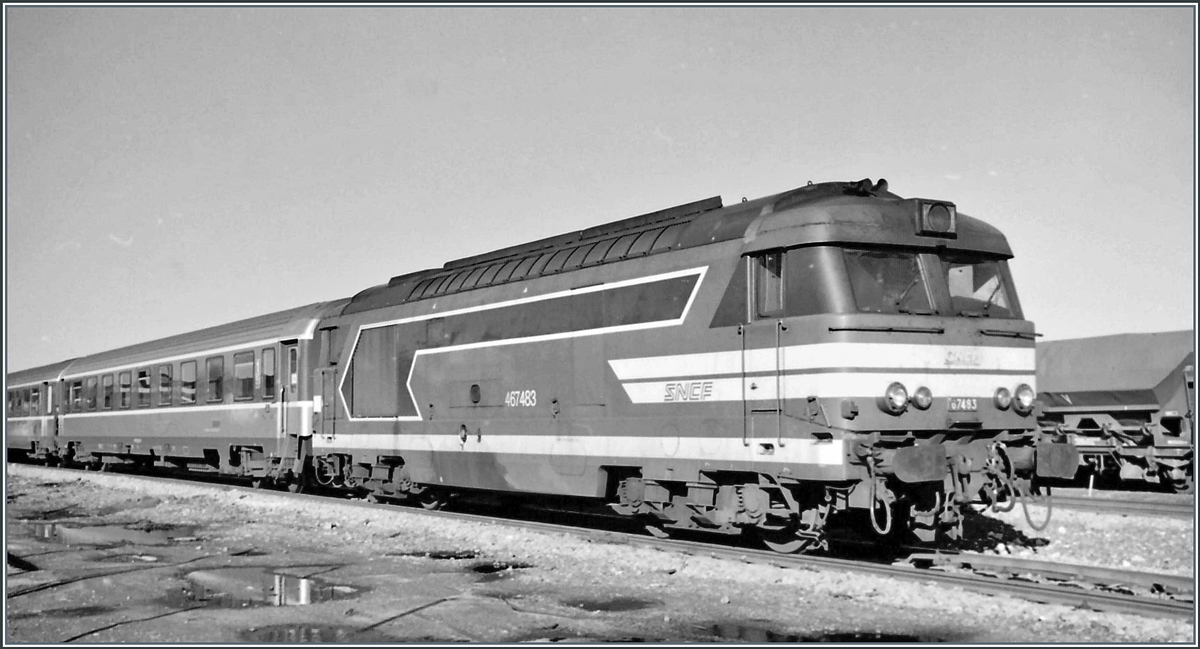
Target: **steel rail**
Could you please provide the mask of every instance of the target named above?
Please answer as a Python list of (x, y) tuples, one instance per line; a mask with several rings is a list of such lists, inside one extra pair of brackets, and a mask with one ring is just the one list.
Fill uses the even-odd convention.
[(1185, 519), (1194, 519), (1196, 515), (1195, 501), (1191, 499), (1175, 502), (1153, 502), (1122, 499), (1095, 498), (1080, 496), (1052, 494), (1051, 499), (1055, 508), (1133, 516), (1167, 517)]
[[(398, 507), (391, 504), (355, 499), (337, 501), (343, 506), (396, 513), (404, 513), (581, 537), (617, 544), (696, 555), (793, 569), (841, 571), (944, 584), (986, 594), (1004, 594), (1040, 603), (1058, 604), (1096, 610), (1169, 618), (1195, 618), (1194, 602), (1083, 589), (1057, 584), (1048, 584), (967, 573), (946, 572), (904, 564), (891, 564), (813, 555), (784, 555), (765, 550), (725, 546), (678, 539), (663, 539), (631, 533), (584, 528), (556, 523), (506, 519), (470, 513), (426, 510), (416, 507)], [(206, 486), (222, 490), (248, 493), (327, 504), (332, 500), (329, 496), (257, 489), (247, 486), (202, 482)], [(992, 558), (986, 555), (956, 554), (916, 555), (918, 562), (972, 563), (985, 563)], [(131, 474), (114, 474), (122, 477), (170, 484), (182, 482), (178, 479)], [(1006, 557), (1005, 564), (1025, 566), (1027, 572), (1037, 572), (1027, 560)], [(70, 475), (74, 470), (42, 467), (38, 469)], [(1063, 570), (1062, 564), (1051, 564), (1058, 573)], [(1162, 575), (1154, 574), (1150, 579), (1159, 579)]]
[(1114, 588), (1137, 586), (1152, 592), (1193, 596), (1196, 582), (1194, 577), (1144, 571), (1135, 571), (1098, 566), (1055, 562), (1019, 557), (996, 556), (969, 552), (951, 554), (933, 553), (912, 555), (907, 559), (912, 563), (933, 566), (950, 566), (974, 570), (991, 571), (1006, 575), (1017, 576), (1024, 574), (1035, 574), (1045, 578), (1066, 581), (1080, 579), (1093, 584)]

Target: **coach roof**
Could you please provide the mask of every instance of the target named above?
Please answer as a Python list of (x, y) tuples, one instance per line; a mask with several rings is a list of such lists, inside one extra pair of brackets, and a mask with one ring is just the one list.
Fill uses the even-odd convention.
[(66, 378), (131, 367), (171, 358), (183, 358), (208, 352), (273, 341), (311, 337), (318, 319), (335, 312), (348, 301), (342, 300), (334, 302), (323, 302), (278, 312), (108, 351), (79, 358), (67, 369)]

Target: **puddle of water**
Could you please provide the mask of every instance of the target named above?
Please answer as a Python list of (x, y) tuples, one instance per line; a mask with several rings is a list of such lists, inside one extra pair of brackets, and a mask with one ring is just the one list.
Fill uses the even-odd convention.
[(124, 554), (122, 555), (116, 555), (105, 557), (100, 561), (107, 563), (132, 563), (136, 564), (160, 562), (161, 558), (155, 555), (143, 554)]
[(75, 517), (75, 506), (71, 506), (50, 510), (24, 512), (18, 517), (25, 521), (47, 521)]
[(69, 618), (93, 616), (111, 612), (117, 610), (115, 607), (93, 605), (68, 608), (53, 609), (15, 613), (10, 613), (8, 617), (12, 620), (39, 617), (44, 617)]
[(189, 585), (179, 590), (168, 593), (165, 599), (167, 605), (177, 608), (193, 607), (198, 603), (220, 608), (243, 608), (257, 606), (300, 606), (336, 600), (350, 599), (357, 596), (361, 590), (352, 587), (327, 583), (318, 579), (304, 578), (270, 572), (270, 568), (232, 568), (195, 571), (184, 575)]
[(32, 537), (44, 541), (69, 545), (114, 546), (127, 544), (148, 545), (165, 545), (175, 540), (182, 540), (195, 531), (196, 526), (177, 526), (150, 530), (132, 529), (120, 526), (91, 526), (75, 527), (54, 523), (36, 523), (26, 526)]
[(248, 549), (231, 553), (229, 556), (244, 557), (251, 557), (266, 556), (270, 553), (255, 549)]
[(297, 624), (293, 625), (278, 625), (249, 629), (239, 634), (243, 640), (254, 643), (329, 643), (336, 642), (343, 643), (351, 641), (356, 642), (395, 642), (396, 639), (372, 630), (360, 631), (353, 627), (333, 625), (309, 624)]
[(516, 563), (494, 562), (492, 563), (483, 563), (475, 565), (471, 567), (471, 571), (481, 574), (492, 574), (500, 572), (534, 567), (530, 564)]
[(574, 599), (561, 602), (563, 605), (595, 612), (620, 612), (641, 610), (658, 605), (659, 601), (630, 597), (618, 597), (609, 599)]
[(716, 624), (709, 627), (710, 635), (725, 640), (732, 640), (762, 643), (832, 642), (852, 643), (857, 642), (869, 643), (874, 642), (916, 642), (920, 640), (917, 636), (868, 632), (838, 632), (809, 636), (780, 633), (767, 628), (737, 624)]
[(433, 552), (396, 552), (386, 553), (385, 556), (427, 558), (435, 560), (464, 560), (475, 559), (478, 554), (468, 551), (437, 551)]
[(494, 562), (492, 563), (482, 563), (472, 566), (471, 570), (476, 573), (482, 575), (478, 581), (481, 583), (488, 583), (498, 581), (512, 575), (515, 570), (534, 567), (530, 564), (516, 563)]

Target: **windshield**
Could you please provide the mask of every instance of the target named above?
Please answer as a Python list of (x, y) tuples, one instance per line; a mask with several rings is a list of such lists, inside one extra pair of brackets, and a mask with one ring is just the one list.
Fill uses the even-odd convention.
[(853, 250), (847, 249), (844, 253), (845, 263), (857, 309), (862, 312), (889, 313), (912, 313), (933, 314), (929, 296), (916, 253), (905, 252)]
[(942, 265), (951, 297), (955, 314), (963, 316), (1003, 318), (1018, 318), (1012, 303), (1009, 287), (1003, 272), (1003, 261), (994, 261), (942, 259)]

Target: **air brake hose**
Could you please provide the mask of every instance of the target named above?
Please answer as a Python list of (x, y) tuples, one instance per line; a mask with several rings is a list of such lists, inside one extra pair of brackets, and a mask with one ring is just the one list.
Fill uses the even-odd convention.
[(1043, 531), (1048, 525), (1051, 519), (1052, 511), (1052, 500), (1049, 493), (1046, 494), (1045, 501), (1045, 505), (1047, 509), (1046, 517), (1040, 526), (1034, 523), (1030, 515), (1027, 498), (1032, 496), (1032, 494), (1025, 494), (1022, 490), (1017, 490), (1018, 497), (1021, 501), (1024, 516), (1027, 522), (1034, 531)]
[(869, 493), (870, 497), (869, 517), (873, 528), (879, 535), (884, 536), (890, 533), (893, 523), (893, 519), (891, 507), (887, 503), (883, 503), (886, 516), (886, 525), (881, 528), (876, 519), (875, 508), (876, 502), (882, 502), (877, 500), (877, 495), (876, 491), (877, 485), (875, 474), (874, 457), (867, 458), (867, 465), (870, 483)]

